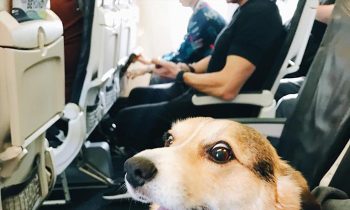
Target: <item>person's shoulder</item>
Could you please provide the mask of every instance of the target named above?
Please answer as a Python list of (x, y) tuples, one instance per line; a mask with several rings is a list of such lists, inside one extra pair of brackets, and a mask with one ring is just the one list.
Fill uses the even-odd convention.
[(208, 17), (218, 17), (223, 18), (219, 12), (218, 12), (209, 5), (208, 3), (204, 2), (199, 6), (198, 12), (203, 14), (204, 15)]
[(264, 14), (272, 12), (274, 13), (278, 12), (278, 8), (274, 1), (270, 0), (248, 0), (248, 1), (245, 6), (244, 4), (241, 9), (249, 12), (253, 12), (257, 14)]
[(250, 19), (252, 18), (256, 20), (258, 19), (262, 21), (265, 20), (269, 20), (273, 19), (277, 20), (280, 19), (280, 14), (277, 5), (271, 0), (249, 0), (246, 4), (241, 7), (241, 15), (240, 15), (242, 19)]

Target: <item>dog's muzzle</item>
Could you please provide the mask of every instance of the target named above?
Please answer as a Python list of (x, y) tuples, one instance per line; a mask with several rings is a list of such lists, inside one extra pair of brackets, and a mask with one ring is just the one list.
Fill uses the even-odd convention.
[(130, 185), (135, 188), (143, 185), (147, 182), (153, 179), (157, 173), (157, 169), (154, 164), (153, 162), (148, 159), (141, 157), (132, 157), (127, 160), (124, 164), (124, 169), (126, 172), (126, 178)]

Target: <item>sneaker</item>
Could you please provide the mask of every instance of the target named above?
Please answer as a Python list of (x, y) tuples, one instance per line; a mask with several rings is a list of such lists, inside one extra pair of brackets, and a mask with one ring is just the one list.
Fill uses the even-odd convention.
[(46, 133), (46, 137), (49, 143), (49, 146), (55, 148), (59, 147), (63, 142), (65, 139), (65, 137), (64, 132), (54, 125), (48, 129)]
[(128, 193), (126, 188), (125, 183), (124, 181), (121, 182), (114, 186), (102, 195), (103, 199), (108, 200), (118, 200), (131, 199), (131, 195)]

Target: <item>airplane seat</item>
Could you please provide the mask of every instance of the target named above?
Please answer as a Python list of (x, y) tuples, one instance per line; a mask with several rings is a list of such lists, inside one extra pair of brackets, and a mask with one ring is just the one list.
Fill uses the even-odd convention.
[[(242, 104), (251, 106), (260, 107), (260, 111), (258, 117), (264, 118), (269, 117), (275, 117), (275, 109), (276, 103), (274, 99), (274, 95), (279, 84), (280, 79), (287, 74), (298, 70), (302, 57), (306, 47), (316, 13), (316, 9), (318, 4), (318, 0), (299, 0), (292, 18), (289, 25), (285, 25), (287, 32), (282, 44), (282, 46), (268, 74), (269, 75), (265, 82), (261, 91), (254, 93), (247, 93), (241, 92), (236, 98), (229, 102), (210, 96), (193, 95), (192, 100), (193, 104), (198, 106), (223, 103)], [(277, 5), (279, 6), (284, 3), (278, 0)]]
[[(345, 192), (349, 195), (350, 195), (350, 184), (347, 179), (347, 178), (350, 173), (350, 147), (348, 147), (346, 151), (345, 149), (344, 152), (345, 152), (343, 157), (339, 163), (338, 167), (334, 173), (334, 174), (329, 184), (329, 186), (331, 186), (341, 190)], [(350, 140), (349, 138), (348, 143), (349, 145)]]
[(129, 47), (129, 41), (122, 38), (124, 20), (129, 16), (113, 1), (105, 1), (98, 0), (94, 1), (84, 2), (83, 14), (84, 18), (83, 35), (83, 41), (82, 52), (78, 66), (77, 75), (73, 85), (72, 96), (71, 101), (80, 105), (86, 111), (87, 133), (88, 136), (115, 102), (119, 94), (119, 80), (114, 79), (119, 75), (117, 66), (123, 50)]
[(343, 150), (327, 173), (321, 181), (319, 186), (312, 190), (312, 194), (315, 196), (316, 200), (320, 203), (323, 210), (346, 210), (350, 208), (350, 185), (348, 181), (348, 176), (350, 172), (350, 138)]
[(292, 129), (285, 130), (282, 134), (283, 141), (280, 142), (278, 147), (279, 153), (282, 157), (290, 161), (290, 163), (303, 172), (312, 187), (317, 185), (325, 172), (334, 161), (344, 147), (350, 135), (350, 111), (349, 107), (350, 101), (350, 86), (348, 82), (350, 79), (350, 65), (348, 52), (350, 49), (350, 40), (348, 35), (350, 30), (350, 23), (349, 6), (348, 1), (338, 0), (335, 4), (331, 22), (329, 24), (320, 47), (311, 66), (294, 111), (292, 115), (287, 121), (285, 126), (290, 126)]
[(121, 13), (122, 20), (121, 22), (121, 26), (120, 37), (119, 42), (118, 61), (130, 55), (134, 49), (135, 47), (136, 41), (136, 37), (137, 23), (139, 18), (138, 15), (138, 10), (136, 6), (134, 5), (132, 0), (119, 0), (117, 6)]
[(120, 5), (113, 1), (107, 1), (97, 0), (95, 1), (86, 1), (82, 2), (81, 8), (83, 16), (83, 28), (81, 52), (78, 63), (75, 79), (73, 84), (71, 101), (79, 105), (84, 112), (86, 120), (86, 130), (85, 139), (89, 139), (85, 143), (82, 152), (81, 160), (78, 165), (80, 171), (106, 184), (113, 184), (111, 178), (113, 174), (109, 146), (105, 141), (101, 140), (97, 142), (90, 142), (89, 136), (107, 113), (118, 97), (120, 92), (118, 63), (122, 49), (127, 47), (121, 37), (122, 29), (122, 23), (125, 18)]
[(54, 156), (49, 149), (45, 136), (45, 131), (60, 118), (64, 105), (64, 73), (63, 40), (62, 36), (63, 30), (62, 24), (56, 15), (51, 10), (43, 10), (43, 17), (33, 20), (20, 22), (11, 15), (10, 0), (0, 2), (0, 62), (2, 66), (0, 70), (0, 116), (0, 191), (1, 209), (36, 209), (43, 201), (55, 183), (56, 173)]
[[(285, 121), (276, 122), (278, 119), (248, 119), (238, 120), (254, 127), (267, 136), (273, 136), (279, 138), (276, 148), (278, 153), (283, 159), (288, 161), (291, 165), (302, 173), (308, 182), (310, 189), (320, 186), (322, 189), (331, 190), (327, 186), (338, 188), (349, 194), (350, 190), (348, 178), (350, 166), (349, 163), (350, 154), (349, 150), (350, 126), (350, 82), (350, 58), (349, 54), (350, 46), (350, 39), (348, 35), (350, 32), (350, 3), (346, 0), (337, 0), (335, 6), (332, 17), (318, 51), (311, 66), (303, 87), (300, 92), (299, 99), (291, 116)], [(344, 198), (328, 197), (332, 202), (333, 207), (329, 208), (327, 201), (322, 206), (324, 209), (349, 209), (350, 203), (350, 198)]]
[[(8, 143), (9, 139), (8, 137), (10, 134), (10, 116), (8, 111), (9, 107), (8, 108), (8, 103), (0, 103), (0, 114), (1, 118), (0, 123), (0, 152), (3, 152), (5, 146), (4, 145)], [(0, 77), (0, 99), (4, 99), (7, 98), (6, 84), (3, 77)], [(10, 2), (8, 1), (3, 1), (1, 2), (0, 3), (0, 12), (5, 12), (10, 13)]]
[[(337, 0), (335, 6), (332, 17), (318, 51), (311, 66), (303, 87), (300, 92), (299, 97), (294, 110), (291, 115), (284, 123), (280, 122), (273, 122), (278, 119), (262, 119), (252, 120), (249, 124), (258, 129), (267, 136), (274, 136), (279, 138), (276, 148), (280, 156), (287, 161), (294, 167), (303, 173), (308, 182), (311, 189), (319, 185), (322, 178), (331, 167), (344, 149), (345, 155), (339, 165), (344, 167), (348, 159), (349, 149), (345, 149), (350, 136), (350, 82), (350, 59), (348, 52), (350, 49), (350, 39), (348, 35), (350, 31), (350, 5), (347, 0)], [(333, 181), (334, 187), (348, 186), (347, 176), (342, 175), (337, 182)], [(284, 126), (277, 127), (284, 130), (279, 133), (277, 129), (273, 130), (267, 129), (279, 124)], [(342, 169), (337, 170), (349, 171), (348, 165)], [(250, 120), (244, 120), (245, 123)]]

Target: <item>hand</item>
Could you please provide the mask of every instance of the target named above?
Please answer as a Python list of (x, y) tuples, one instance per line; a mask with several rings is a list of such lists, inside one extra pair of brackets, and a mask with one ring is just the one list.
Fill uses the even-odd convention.
[(163, 60), (157, 59), (152, 59), (152, 61), (151, 62), (157, 66), (161, 66), (159, 67), (154, 69), (153, 72), (154, 73), (162, 77), (172, 78), (172, 79), (176, 78), (176, 76), (181, 70), (180, 66), (175, 63)]
[(188, 64), (182, 63), (177, 63), (177, 65), (182, 71), (189, 72), (192, 70), (190, 69)]
[(126, 74), (127, 78), (129, 79), (133, 79), (139, 76), (141, 76), (147, 73), (151, 73), (154, 68), (152, 64), (152, 66), (148, 65), (150, 66), (146, 66), (143, 68), (139, 68), (131, 70), (128, 70)]
[(151, 65), (153, 63), (148, 59), (147, 59), (141, 54), (136, 57), (136, 61), (137, 61), (143, 64), (147, 65)]

